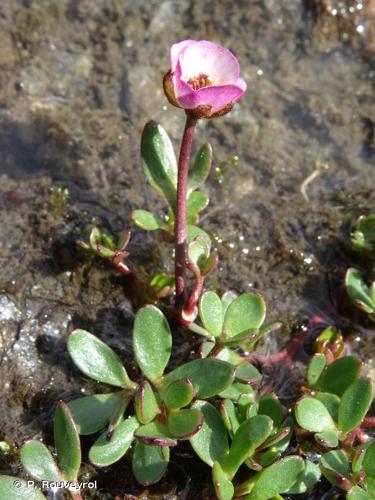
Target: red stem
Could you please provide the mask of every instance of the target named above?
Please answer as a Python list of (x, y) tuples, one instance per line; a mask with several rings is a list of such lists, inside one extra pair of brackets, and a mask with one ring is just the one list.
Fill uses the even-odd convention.
[(186, 257), (185, 244), (187, 232), (187, 219), (186, 215), (187, 205), (187, 185), (190, 157), (194, 132), (198, 119), (187, 113), (185, 127), (182, 140), (178, 165), (177, 197), (176, 208), (175, 229), (174, 227), (175, 237), (175, 271), (176, 291), (175, 304), (177, 317), (181, 318), (183, 308), (185, 300), (185, 279)]
[(194, 315), (200, 297), (203, 289), (204, 281), (204, 277), (200, 275), (200, 270), (193, 263), (187, 262), (186, 266), (189, 270), (193, 272), (195, 276), (195, 282), (193, 288), (189, 297), (187, 300), (183, 310), (184, 317), (187, 318)]
[(369, 417), (365, 417), (362, 422), (361, 427), (370, 428), (375, 427), (375, 416), (371, 416)]

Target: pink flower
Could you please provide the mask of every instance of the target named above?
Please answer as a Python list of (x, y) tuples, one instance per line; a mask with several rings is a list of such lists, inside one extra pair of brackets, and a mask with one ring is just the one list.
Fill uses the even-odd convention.
[(246, 83), (239, 77), (240, 69), (238, 60), (228, 49), (209, 41), (186, 40), (175, 44), (171, 48), (171, 68), (164, 78), (164, 90), (170, 102), (174, 105), (185, 109), (194, 116), (207, 118), (222, 115), (231, 110), (235, 102), (242, 97), (246, 89)]

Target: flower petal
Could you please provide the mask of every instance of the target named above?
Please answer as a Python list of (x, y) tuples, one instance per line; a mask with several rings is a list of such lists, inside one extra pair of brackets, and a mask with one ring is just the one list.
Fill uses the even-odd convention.
[(187, 47), (193, 43), (197, 43), (196, 42), (195, 40), (185, 40), (183, 41), (182, 41), (172, 45), (170, 53), (171, 61), (171, 71), (175, 71), (179, 56), (182, 50), (183, 50)]
[(192, 91), (177, 98), (180, 105), (185, 108), (189, 109), (193, 109), (198, 106), (211, 106), (211, 114), (218, 112), (230, 104), (232, 104), (239, 100), (243, 95), (246, 89), (246, 84), (242, 79), (238, 79), (235, 83), (221, 86), (211, 86), (203, 88), (197, 91)]
[(238, 61), (234, 55), (227, 49), (210, 41), (202, 41), (194, 42), (191, 41), (187, 42), (179, 53), (178, 59), (181, 65), (182, 79), (187, 82), (191, 78), (197, 77), (200, 74), (208, 75), (209, 79), (212, 80), (215, 86), (233, 83), (239, 78), (240, 69)]

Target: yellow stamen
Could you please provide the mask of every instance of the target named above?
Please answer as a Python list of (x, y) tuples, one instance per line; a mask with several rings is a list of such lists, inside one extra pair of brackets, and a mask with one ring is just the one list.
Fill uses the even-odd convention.
[(201, 73), (197, 76), (189, 79), (187, 82), (194, 90), (198, 90), (205, 87), (213, 85), (213, 81), (210, 80), (208, 75)]

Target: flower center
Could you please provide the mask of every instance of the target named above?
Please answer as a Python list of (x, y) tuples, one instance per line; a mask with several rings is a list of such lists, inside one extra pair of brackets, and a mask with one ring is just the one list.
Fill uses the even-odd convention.
[(210, 86), (213, 85), (213, 81), (209, 80), (209, 75), (201, 73), (199, 73), (199, 75), (195, 77), (190, 78), (187, 82), (193, 89), (194, 90), (198, 90), (204, 87)]

